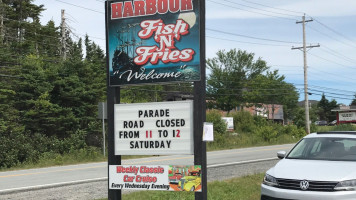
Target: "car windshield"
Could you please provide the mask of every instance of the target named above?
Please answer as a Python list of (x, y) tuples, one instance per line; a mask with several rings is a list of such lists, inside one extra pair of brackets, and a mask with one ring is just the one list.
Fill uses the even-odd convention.
[(321, 137), (320, 137), (316, 138), (305, 138), (298, 143), (291, 151), (286, 158), (289, 159), (297, 159), (316, 160), (320, 160), (343, 161), (356, 161), (356, 139), (346, 138)]

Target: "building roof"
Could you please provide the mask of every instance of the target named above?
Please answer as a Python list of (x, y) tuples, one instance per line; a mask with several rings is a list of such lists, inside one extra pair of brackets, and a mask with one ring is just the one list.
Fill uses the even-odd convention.
[[(314, 105), (319, 103), (319, 101), (315, 100), (308, 100), (308, 101), (310, 105)], [(302, 107), (306, 106), (305, 105), (304, 101), (305, 103), (304, 99), (303, 101), (299, 101), (298, 104), (298, 106)]]
[(345, 112), (352, 111), (356, 111), (356, 106), (340, 106), (340, 107), (333, 109), (330, 111), (337, 112)]

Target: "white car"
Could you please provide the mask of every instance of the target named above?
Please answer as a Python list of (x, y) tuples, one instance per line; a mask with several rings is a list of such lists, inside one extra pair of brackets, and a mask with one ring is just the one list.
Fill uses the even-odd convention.
[(346, 131), (348, 132), (322, 132), (310, 134), (306, 136), (296, 144), (286, 156), (286, 152), (278, 152), (277, 156), (282, 159), (272, 168), (266, 172), (261, 188), (261, 200), (356, 200), (356, 132)]

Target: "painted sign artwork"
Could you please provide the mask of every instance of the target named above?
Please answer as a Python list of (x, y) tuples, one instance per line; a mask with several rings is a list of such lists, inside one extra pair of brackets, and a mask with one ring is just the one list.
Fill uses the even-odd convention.
[(198, 0), (138, 0), (130, 1), (111, 2), (107, 8), (108, 16), (107, 32), (108, 36), (108, 54), (109, 60), (110, 86), (114, 86), (134, 84), (174, 82), (175, 81), (196, 81), (200, 80), (200, 54), (199, 9)]
[(142, 190), (151, 190), (174, 191), (184, 191), (201, 192), (201, 165), (178, 165), (180, 166), (172, 165), (157, 166), (155, 165), (109, 165), (109, 189), (119, 189)]

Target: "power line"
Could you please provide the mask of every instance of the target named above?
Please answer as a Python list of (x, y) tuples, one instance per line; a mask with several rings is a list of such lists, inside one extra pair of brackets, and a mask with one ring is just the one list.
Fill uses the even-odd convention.
[(333, 88), (320, 86), (313, 85), (309, 85), (309, 87), (313, 87), (325, 89), (330, 90), (342, 91), (347, 92), (356, 93), (356, 91), (345, 90)]
[[(57, 37), (52, 36), (48, 35), (46, 35), (38, 33), (31, 31), (30, 31), (26, 29), (26, 33), (31, 33), (35, 36), (47, 37), (48, 38), (59, 39), (59, 36)], [(12, 28), (6, 28), (4, 29), (11, 30), (15, 30), (15, 31), (18, 29)]]
[(344, 65), (342, 64), (329, 59), (324, 58), (320, 56), (318, 56), (309, 52), (307, 53), (313, 56), (326, 61), (329, 62), (333, 63), (346, 68), (352, 69), (356, 69), (355, 67), (351, 66)]
[[(294, 15), (284, 13), (276, 12), (268, 10), (266, 10), (259, 8), (255, 7), (242, 4), (235, 2), (234, 2), (227, 0), (222, 0), (233, 4), (234, 4), (250, 8), (262, 11), (276, 14), (280, 15), (284, 15), (289, 16), (296, 17), (298, 16)], [(292, 18), (287, 18), (290, 19)], [(294, 18), (293, 20), (295, 20)]]
[[(106, 40), (106, 39), (94, 36), (93, 36), (86, 34), (77, 34), (80, 35), (85, 36), (87, 35), (88, 37), (102, 40)], [(44, 26), (41, 25), (41, 27), (35, 27), (37, 28), (41, 28), (39, 29), (44, 30), (48, 28), (53, 30), (58, 31), (58, 28), (51, 28)], [(27, 22), (23, 22), (26, 23), (28, 24), (26, 25), (36, 26), (36, 24), (34, 24)], [(7, 18), (3, 18), (8, 20), (20, 22), (19, 20), (15, 20)], [(41, 36), (47, 37), (51, 37), (55, 38), (56, 37), (43, 35)], [(31, 31), (25, 31), (27, 32), (34, 33)], [(55, 32), (58, 33), (59, 35), (59, 32)], [(10, 29), (9, 27), (8, 29)], [(15, 28), (14, 30), (16, 30)], [(57, 37), (56, 39), (58, 39)]]
[(211, 0), (206, 0), (213, 3), (222, 5), (227, 7), (236, 9), (241, 10), (252, 13), (254, 13), (267, 16), (278, 18), (283, 19), (289, 20), (293, 20), (294, 21), (295, 19), (284, 17), (272, 15), (258, 12), (244, 9), (242, 8), (235, 7), (230, 5), (225, 4)]
[(331, 73), (327, 72), (314, 68), (310, 67), (310, 69), (318, 71), (324, 74), (328, 74), (336, 77), (346, 78), (351, 80), (355, 80), (356, 82), (356, 79), (354, 78), (349, 77), (338, 74), (338, 75)]
[(348, 57), (338, 52), (333, 49), (329, 48), (325, 45), (323, 45), (323, 48), (329, 49), (328, 50), (333, 52), (338, 55), (350, 61), (351, 62), (356, 62), (356, 60)]
[(206, 28), (206, 30), (220, 33), (242, 37), (253, 39), (260, 40), (276, 42), (282, 43), (293, 44), (300, 44), (297, 42), (285, 41), (272, 39), (264, 38), (262, 38), (250, 36), (234, 33), (228, 32), (223, 31), (209, 28)]
[(270, 6), (258, 3), (246, 0), (240, 0), (251, 4), (253, 4), (258, 5), (274, 9), (279, 10), (283, 10), (289, 12), (300, 14), (305, 14), (302, 12), (295, 11), (279, 8), (277, 8)]
[(322, 48), (320, 50), (324, 52), (337, 58), (343, 60), (341, 61), (346, 61), (354, 64), (355, 63), (356, 63), (356, 62), (351, 61), (351, 60), (346, 59), (338, 54), (335, 53), (329, 50), (326, 50)]
[(66, 2), (59, 0), (54, 0), (65, 4), (66, 4), (77, 7), (88, 10), (94, 12), (102, 14), (106, 14), (103, 12), (99, 11), (89, 8), (88, 8), (74, 4)]
[(336, 96), (326, 94), (322, 93), (323, 94), (319, 93), (311, 93), (313, 94), (322, 96), (324, 94), (325, 97), (328, 97), (336, 99), (352, 100), (354, 99), (352, 98), (348, 98)]
[(336, 38), (320, 31), (316, 29), (311, 26), (308, 26), (308, 28), (309, 28), (320, 34), (325, 36), (329, 38), (339, 42), (347, 46), (351, 47), (356, 48), (356, 46), (350, 44), (338, 39), (339, 38)]
[(242, 43), (251, 44), (258, 45), (273, 46), (284, 46), (286, 47), (290, 45), (283, 45), (275, 44), (259, 43), (250, 42), (242, 41), (235, 40), (223, 38), (214, 37), (210, 36), (206, 36), (207, 38), (211, 38), (214, 39), (227, 41), (232, 42)]
[(338, 35), (351, 42), (355, 44), (356, 44), (355, 42), (347, 37), (341, 33), (331, 28), (320, 21), (314, 18), (315, 21), (327, 29)]
[(312, 91), (321, 92), (334, 95), (338, 95), (349, 96), (353, 96), (355, 95), (345, 94), (337, 93), (325, 91), (313, 89), (308, 88), (308, 90)]

